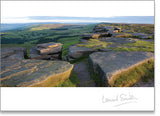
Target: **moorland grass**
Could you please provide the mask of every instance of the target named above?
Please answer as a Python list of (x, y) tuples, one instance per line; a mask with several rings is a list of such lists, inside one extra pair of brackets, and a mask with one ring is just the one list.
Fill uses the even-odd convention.
[(77, 73), (76, 72), (72, 70), (70, 78), (61, 83), (56, 86), (57, 87), (75, 87), (79, 85), (80, 84), (79, 80), (77, 76)]
[(97, 39), (91, 39), (85, 44), (80, 44), (76, 45), (79, 47), (83, 47), (96, 49), (105, 48), (109, 48), (106, 46), (111, 45), (112, 45), (112, 42), (104, 42)]
[(117, 48), (113, 48), (114, 51), (141, 51), (150, 52), (154, 52), (154, 43), (152, 42), (145, 41), (139, 40), (137, 39), (135, 43), (131, 43), (125, 44), (121, 46), (120, 46)]
[(133, 37), (133, 35), (132, 34), (124, 33), (120, 34), (122, 35), (117, 35), (114, 37), (119, 38), (126, 38)]
[(109, 83), (111, 85), (109, 86), (116, 87), (128, 87), (132, 86), (136, 83), (141, 80), (144, 82), (148, 82), (150, 80), (148, 79), (154, 78), (154, 59), (149, 59), (151, 60), (148, 60), (144, 62), (143, 63), (129, 69), (118, 74), (113, 76), (112, 79), (113, 77), (113, 81)]
[(71, 47), (71, 45), (79, 43), (78, 39), (80, 38), (78, 37), (73, 37), (71, 38), (60, 39), (56, 42), (59, 42), (63, 44), (62, 53), (62, 58), (66, 56), (68, 53), (68, 49), (70, 45)]

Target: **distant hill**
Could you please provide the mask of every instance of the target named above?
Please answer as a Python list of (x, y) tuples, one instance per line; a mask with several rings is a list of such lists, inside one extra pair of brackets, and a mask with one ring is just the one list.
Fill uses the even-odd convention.
[(17, 29), (24, 29), (25, 27), (31, 25), (29, 24), (1, 24), (1, 32), (12, 30)]
[[(33, 17), (29, 16), (31, 17), (26, 17), (29, 18), (29, 21), (36, 20), (38, 21), (34, 23), (18, 23), (14, 24), (16, 23), (8, 24), (10, 23), (2, 24), (1, 25), (1, 32), (2, 32), (15, 29), (23, 29), (30, 25), (37, 24), (92, 24), (104, 22), (107, 23), (107, 22), (110, 23), (125, 23), (142, 24), (154, 24), (154, 16), (123, 16), (107, 17), (74, 17), (58, 16), (31, 16)], [(60, 22), (48, 22), (50, 20), (54, 20), (52, 21), (56, 20)], [(44, 22), (41, 22), (42, 21)]]

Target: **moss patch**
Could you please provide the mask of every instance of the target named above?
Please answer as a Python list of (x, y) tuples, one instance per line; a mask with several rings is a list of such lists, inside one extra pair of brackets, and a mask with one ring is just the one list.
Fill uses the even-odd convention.
[(91, 48), (98, 49), (103, 48), (107, 48), (108, 45), (112, 45), (112, 42), (104, 42), (97, 39), (91, 39), (85, 44), (79, 44), (76, 46), (81, 47)]
[(150, 52), (154, 52), (154, 43), (152, 42), (138, 40), (137, 39), (135, 43), (131, 43), (125, 44), (121, 46), (120, 46), (117, 48), (113, 48), (114, 51), (143, 51)]

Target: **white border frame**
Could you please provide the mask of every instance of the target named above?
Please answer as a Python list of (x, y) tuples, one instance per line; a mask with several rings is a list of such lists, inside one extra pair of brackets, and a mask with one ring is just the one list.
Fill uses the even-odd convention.
[[(21, 88), (13, 88), (15, 87), (9, 88), (5, 87), (1, 88), (1, 110), (4, 111), (154, 111), (154, 87), (144, 88), (139, 87), (133, 88), (68, 88), (70, 87), (64, 88)], [(121, 95), (130, 100), (121, 101)], [(103, 98), (108, 99), (108, 102), (104, 103), (103, 102)], [(118, 99), (117, 101), (117, 97), (118, 95)], [(132, 97), (133, 95), (133, 99), (131, 99)], [(157, 49), (154, 50), (157, 51)]]

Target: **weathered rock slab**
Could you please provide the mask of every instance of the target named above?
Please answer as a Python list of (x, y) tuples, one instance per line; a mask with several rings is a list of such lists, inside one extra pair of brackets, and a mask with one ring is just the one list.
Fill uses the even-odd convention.
[(73, 65), (68, 62), (62, 61), (55, 61), (37, 60), (33, 60), (35, 59), (29, 60), (20, 60), (16, 59), (12, 60), (2, 59), (1, 62), (1, 86), (4, 87), (4, 86), (9, 87), (46, 87), (55, 86), (61, 82), (69, 78)]
[(110, 52), (96, 52), (92, 53), (89, 57), (89, 64), (93, 72), (98, 72), (101, 76), (103, 86), (108, 86), (109, 83), (112, 79), (113, 75), (121, 72), (128, 69), (129, 68), (134, 66), (154, 57), (154, 54), (149, 52), (116, 52), (112, 51)]
[(20, 47), (14, 47), (10, 48), (2, 48), (1, 51), (1, 57), (0, 58), (2, 59), (6, 58), (11, 59), (25, 59), (23, 58), (27, 57), (27, 52), (26, 48)]
[(134, 43), (136, 42), (136, 40), (131, 38), (103, 38), (105, 39), (101, 39), (107, 42), (112, 42), (121, 44)]

